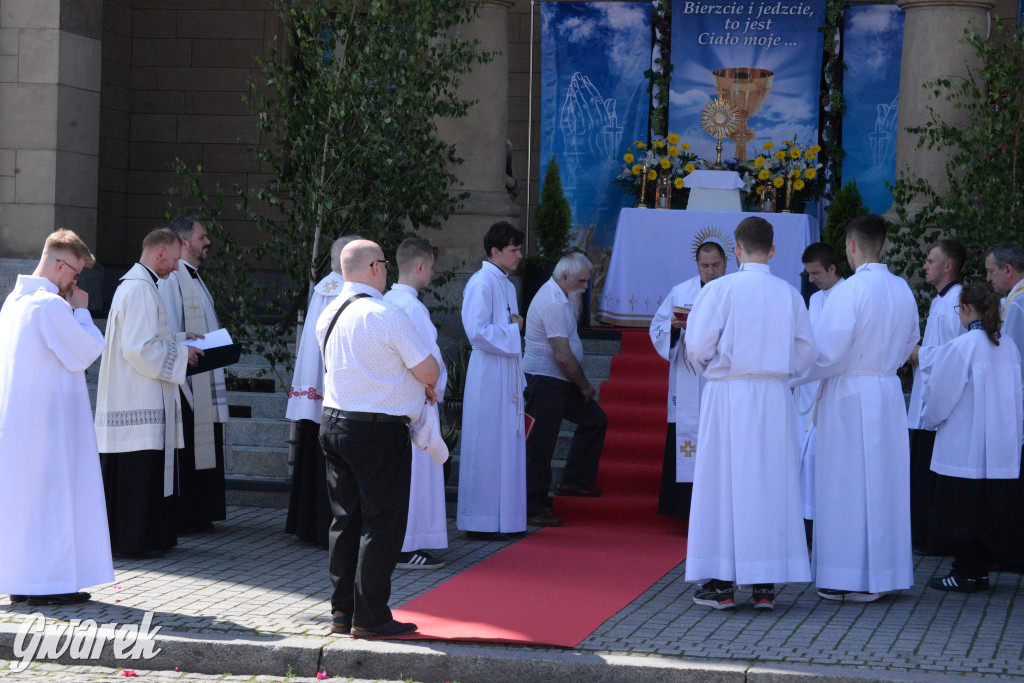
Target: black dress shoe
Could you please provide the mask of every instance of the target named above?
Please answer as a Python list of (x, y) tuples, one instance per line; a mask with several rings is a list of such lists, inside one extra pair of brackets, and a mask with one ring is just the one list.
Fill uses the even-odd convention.
[(27, 596), (28, 605), (33, 606), (56, 605), (66, 605), (82, 603), (91, 600), (91, 594), (86, 592), (71, 593), (46, 595)]
[(352, 616), (339, 611), (334, 611), (332, 615), (331, 628), (331, 633), (346, 635), (350, 633), (352, 622), (351, 617)]
[(351, 626), (351, 636), (358, 638), (389, 638), (407, 635), (413, 633), (417, 630), (417, 626), (413, 623), (400, 622), (393, 620), (377, 628), (367, 628), (356, 626)]
[(29, 597), (25, 595), (9, 595), (11, 604), (17, 604), (15, 603), (25, 602)]
[(540, 514), (527, 517), (527, 523), (534, 526), (547, 527), (556, 527), (562, 525), (562, 520), (559, 518), (552, 515), (544, 514)]

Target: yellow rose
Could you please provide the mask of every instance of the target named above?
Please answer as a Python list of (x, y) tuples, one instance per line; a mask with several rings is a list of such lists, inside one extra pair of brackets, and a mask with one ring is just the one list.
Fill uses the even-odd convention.
[(632, 172), (634, 176), (639, 176), (644, 168), (639, 164), (634, 164), (631, 169)]
[(757, 168), (762, 168), (764, 165), (765, 161), (764, 157), (760, 156), (757, 156), (754, 161), (754, 166)]
[(625, 163), (630, 164), (636, 159), (632, 153), (626, 153), (623, 158), (624, 158)]
[(796, 159), (800, 157), (801, 153), (801, 152), (799, 148), (793, 148), (789, 151), (789, 155), (791, 159)]
[(765, 143), (763, 147), (763, 149), (767, 150), (771, 150), (774, 146), (774, 142), (768, 141), (770, 142)]
[(782, 188), (785, 183), (785, 181), (782, 176), (778, 176), (774, 178), (773, 183), (774, 187), (778, 188)]
[(674, 145), (678, 144), (680, 140), (680, 136), (674, 133), (670, 133), (667, 139), (670, 144)]
[(684, 170), (688, 173), (690, 173), (695, 172), (696, 168), (693, 163), (688, 163), (684, 166)]
[(784, 150), (780, 150), (776, 152), (775, 151), (774, 156), (779, 159), (783, 161), (786, 157), (786, 154)]
[(660, 161), (659, 163), (661, 167), (661, 168), (666, 170), (670, 168), (671, 166), (671, 161), (667, 158), (663, 157)]
[(668, 154), (673, 157), (678, 156), (680, 152), (679, 148), (675, 146), (671, 146), (670, 148), (669, 146)]
[(809, 180), (816, 178), (816, 170), (813, 168), (807, 168), (804, 173), (805, 177)]
[(676, 189), (681, 189), (683, 188), (685, 184), (683, 178), (679, 177), (677, 177), (674, 181), (674, 185)]
[(758, 179), (762, 181), (768, 180), (770, 176), (770, 172), (766, 169), (762, 169), (758, 174)]
[(657, 179), (658, 173), (654, 170), (650, 170), (647, 175), (648, 179), (649, 180), (653, 181)]
[(804, 180), (797, 178), (793, 183), (793, 189), (798, 191), (804, 189), (805, 185)]
[(684, 143), (680, 146), (683, 151), (689, 151), (690, 149), (690, 145), (686, 143)]

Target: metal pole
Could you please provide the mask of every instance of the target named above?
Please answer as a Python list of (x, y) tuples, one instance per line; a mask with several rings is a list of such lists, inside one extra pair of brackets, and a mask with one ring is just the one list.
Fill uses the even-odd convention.
[(525, 194), (526, 213), (525, 228), (525, 240), (526, 252), (529, 253), (530, 237), (530, 197), (532, 161), (532, 128), (533, 90), (534, 58), (534, 16), (537, 0), (531, 0), (530, 7), (531, 11), (530, 26), (529, 61), (528, 94), (528, 125), (527, 158)]

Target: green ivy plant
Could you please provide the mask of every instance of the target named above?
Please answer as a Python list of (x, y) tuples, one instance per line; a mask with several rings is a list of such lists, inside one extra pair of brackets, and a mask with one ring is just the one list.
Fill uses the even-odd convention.
[(949, 188), (936, 188), (923, 179), (901, 173), (890, 187), (900, 230), (893, 232), (888, 264), (895, 271), (916, 282), (920, 303), (933, 294), (920, 278), (925, 246), (941, 236), (958, 240), (967, 248), (968, 258), (961, 276), (964, 281), (984, 281), (984, 250), (1000, 242), (1024, 240), (1021, 223), (1024, 218), (1024, 96), (1024, 45), (1021, 34), (993, 21), (994, 35), (989, 41), (967, 30), (963, 39), (975, 50), (978, 66), (971, 68), (963, 80), (941, 79), (925, 84), (935, 98), (947, 101), (963, 116), (963, 123), (951, 124), (930, 107), (930, 118), (924, 124), (906, 129), (919, 137), (917, 146), (948, 153), (945, 170)]
[[(295, 300), (304, 303), (309, 287), (327, 271), (331, 241), (344, 234), (357, 234), (378, 242), (389, 255), (407, 235), (439, 227), (467, 198), (452, 170), (462, 161), (454, 145), (439, 138), (438, 120), (464, 117), (472, 103), (458, 94), (463, 76), (475, 65), (488, 62), (492, 57), (459, 32), (477, 13), (477, 4), (468, 0), (359, 0), (282, 0), (277, 4), (282, 33), (259, 62), (263, 76), (253, 82), (246, 101), (255, 118), (262, 142), (250, 152), (268, 179), (248, 188), (235, 187), (236, 209), (255, 224), (259, 234), (230, 235), (216, 221), (223, 209), (223, 190), (204, 187), (200, 169), (178, 164), (180, 204), (201, 207), (223, 249), (225, 288), (257, 351), (272, 361), (287, 357), (282, 343), (259, 324), (269, 315), (279, 317)], [(253, 271), (279, 271), (278, 288), (254, 282)]]
[(828, 199), (833, 199), (842, 186), (841, 170), (844, 153), (842, 146), (842, 122), (846, 109), (843, 93), (843, 73), (846, 68), (841, 55), (840, 40), (844, 13), (849, 6), (847, 0), (828, 0), (826, 3), (825, 22), (819, 30), (823, 33), (823, 65), (821, 83), (821, 107), (823, 115), (819, 133), (819, 144), (822, 150), (819, 156), (825, 170), (824, 177), (825, 181), (824, 196)]

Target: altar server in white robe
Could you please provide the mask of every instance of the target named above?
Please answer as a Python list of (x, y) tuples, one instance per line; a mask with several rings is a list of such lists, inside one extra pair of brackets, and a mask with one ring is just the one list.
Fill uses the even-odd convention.
[(202, 352), (180, 342), (201, 337), (195, 333), (173, 333), (156, 283), (177, 269), (182, 243), (174, 232), (164, 227), (153, 231), (144, 238), (140, 260), (123, 276), (111, 302), (106, 328), (106, 349), (102, 357), (99, 376), (95, 421), (105, 492), (112, 550), (119, 557), (157, 557), (177, 543), (174, 512), (175, 450), (183, 444), (178, 387), (185, 381), (187, 364), (195, 364)]
[[(799, 424), (798, 429), (801, 439), (801, 454), (800, 475), (802, 508), (810, 544), (811, 525), (809, 521), (813, 519), (814, 473), (814, 453), (816, 446), (814, 419), (814, 410), (819, 382), (815, 381), (797, 387), (795, 394)], [(801, 259), (807, 273), (809, 283), (820, 289), (810, 296), (808, 308), (809, 319), (813, 328), (825, 301), (836, 285), (844, 281), (838, 271), (841, 257), (835, 248), (823, 242), (817, 242), (808, 246), (803, 253)]]
[(0, 310), (0, 460), (0, 518), (7, 520), (0, 527), (0, 593), (10, 594), (12, 603), (28, 600), (30, 605), (65, 604), (87, 601), (91, 596), (80, 588), (114, 581), (96, 440), (84, 371), (100, 356), (105, 345), (88, 311), (88, 294), (76, 286), (81, 271), (96, 261), (83, 241), (71, 230), (59, 230), (48, 237), (33, 275), (19, 275), (14, 288)]
[(921, 420), (922, 396), (928, 371), (938, 349), (946, 343), (966, 331), (956, 311), (962, 287), (958, 281), (959, 275), (967, 256), (966, 250), (960, 243), (947, 239), (941, 239), (929, 247), (923, 267), (926, 282), (935, 288), (937, 293), (931, 302), (921, 343), (911, 355), (908, 362), (914, 366), (913, 384), (908, 410), (908, 422), (910, 430), (910, 481), (911, 535), (913, 545), (932, 554), (944, 554), (945, 539), (931, 529), (929, 521), (936, 476), (929, 470), (936, 431), (924, 427)]
[[(178, 452), (178, 487), (176, 505), (177, 528), (180, 534), (212, 529), (214, 521), (226, 520), (225, 463), (225, 433), (229, 416), (224, 370), (219, 369), (190, 376), (180, 388), (185, 445)], [(199, 268), (206, 261), (211, 243), (204, 225), (190, 216), (179, 216), (169, 226), (182, 240), (182, 255), (177, 270), (158, 282), (158, 289), (163, 299), (171, 331), (204, 334), (221, 328), (211, 294), (199, 273)]]
[(727, 261), (723, 247), (716, 241), (708, 241), (699, 245), (696, 251), (698, 275), (674, 286), (659, 307), (652, 320), (649, 332), (654, 348), (663, 359), (670, 361), (667, 413), (668, 424), (659, 496), (658, 513), (685, 519), (689, 515), (697, 437), (700, 397), (705, 381), (685, 359), (684, 342), (686, 318), (703, 286), (725, 274)]
[[(409, 510), (405, 537), (397, 568), (430, 570), (444, 567), (445, 561), (429, 553), (426, 549), (443, 549), (448, 547), (443, 467), (435, 463), (427, 452), (412, 443), (412, 456)], [(425, 345), (440, 366), (440, 376), (435, 389), (436, 403), (425, 405), (424, 410), (437, 412), (442, 401), (447, 381), (447, 372), (437, 342), (437, 331), (430, 319), (429, 311), (418, 297), (419, 292), (429, 287), (434, 274), (435, 251), (431, 245), (422, 239), (411, 237), (403, 241), (397, 249), (396, 256), (399, 272), (399, 281), (384, 295), (384, 299), (394, 303), (406, 311)]]
[(846, 256), (856, 273), (829, 295), (814, 328), (819, 357), (805, 379), (822, 379), (816, 411), (817, 441), (812, 565), (820, 597), (840, 601), (871, 602), (886, 592), (908, 588), (913, 584), (909, 510), (909, 445), (904, 396), (896, 371), (904, 364), (920, 338), (916, 301), (907, 284), (878, 261), (886, 236), (886, 224), (879, 216), (862, 216), (851, 221), (846, 230)]
[(815, 359), (815, 347), (807, 311), (797, 290), (781, 279), (771, 275), (767, 262), (775, 254), (772, 225), (761, 217), (747, 217), (736, 227), (734, 251), (741, 270), (706, 285), (698, 296), (687, 322), (686, 351), (689, 362), (708, 379), (702, 396), (685, 576), (687, 581), (709, 580), (694, 592), (694, 603), (718, 609), (735, 608), (734, 584), (752, 584), (754, 609), (773, 609), (776, 583), (809, 581), (811, 577), (801, 513), (799, 481), (799, 443), (791, 379), (803, 372)]
[(506, 221), (491, 226), (484, 239), (484, 248), (488, 258), (465, 286), (461, 316), (465, 332), (473, 349), (468, 367), (464, 395), (463, 429), (460, 450), (457, 527), (467, 532), (467, 538), (484, 539), (499, 533), (518, 533), (526, 530), (526, 478), (525, 474), (524, 377), (521, 364), (523, 319), (519, 314), (515, 289), (507, 275), (519, 265), (524, 234)]
[(295, 423), (294, 440), (290, 454), (290, 463), (293, 468), (291, 490), (285, 528), (286, 533), (293, 533), (301, 540), (327, 548), (329, 529), (333, 519), (328, 492), (326, 474), (326, 463), (318, 435), (323, 407), (324, 385), (324, 371), (322, 355), (315, 334), (317, 321), (321, 313), (337, 296), (345, 282), (341, 274), (341, 253), (345, 245), (362, 237), (354, 235), (346, 235), (336, 239), (331, 245), (330, 256), (331, 272), (317, 283), (310, 298), (298, 343), (293, 375), (288, 396), (286, 417)]
[(1024, 520), (1008, 514), (1002, 503), (1008, 484), (1016, 483), (1021, 465), (1022, 425), (1024, 421), (1020, 354), (1012, 339), (1000, 335), (1000, 298), (987, 284), (975, 283), (964, 286), (959, 298), (958, 316), (968, 331), (938, 348), (927, 371), (929, 376), (923, 392), (921, 420), (926, 427), (937, 429), (930, 469), (937, 474), (935, 500), (943, 512), (935, 521), (956, 558), (949, 575), (929, 581), (931, 589), (968, 593), (991, 588), (988, 574), (991, 561), (1006, 557), (1006, 542), (1018, 535), (1013, 531), (1024, 524)]

